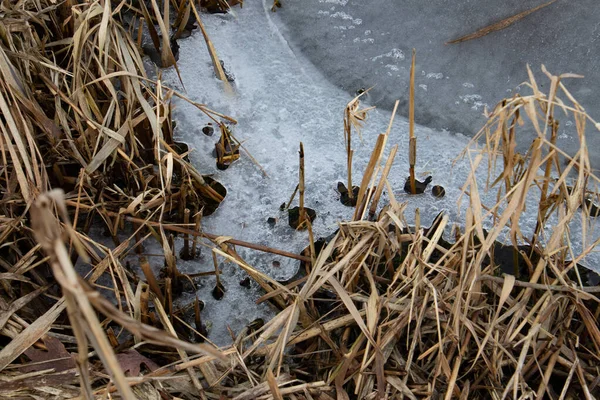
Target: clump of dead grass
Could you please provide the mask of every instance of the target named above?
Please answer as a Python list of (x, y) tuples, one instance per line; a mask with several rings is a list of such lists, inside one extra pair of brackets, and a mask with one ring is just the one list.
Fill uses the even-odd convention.
[[(175, 319), (166, 300), (154, 304), (154, 321), (148, 321), (147, 304), (154, 295), (162, 300), (161, 293), (151, 293), (121, 263), (122, 257), (151, 234), (164, 245), (167, 268), (172, 272), (161, 290), (170, 295), (172, 289), (168, 282), (178, 279), (173, 253), (162, 220), (183, 221), (186, 208), (197, 214), (216, 208), (225, 194), (221, 185), (204, 177), (188, 163), (186, 150), (173, 140), (170, 98), (182, 95), (148, 79), (136, 44), (120, 22), (125, 2), (4, 2), (0, 24), (0, 108), (1, 112), (0, 225), (1, 306), (4, 311), (0, 324), (3, 340), (0, 356), (2, 396), (42, 396), (71, 397), (79, 392), (70, 386), (77, 383), (83, 396), (90, 398), (110, 379), (124, 398), (135, 398), (123, 373), (127, 370), (118, 349), (120, 333), (109, 326), (113, 320), (135, 335), (136, 341), (170, 346), (178, 351), (166, 357), (185, 357), (184, 350), (221, 356), (209, 346), (186, 343), (173, 336)], [(103, 222), (115, 243), (113, 251), (99, 245), (87, 234), (97, 221)], [(103, 275), (114, 277), (114, 303), (98, 297), (92, 285)], [(92, 270), (84, 282), (72, 268), (79, 258), (90, 259)], [(220, 125), (222, 119), (235, 124), (234, 120), (197, 103), (197, 108)], [(122, 232), (127, 218), (136, 218), (133, 235), (123, 242), (117, 233)], [(162, 43), (163, 63), (174, 63), (168, 41)], [(151, 362), (134, 350), (129, 350), (133, 366)], [(168, 14), (156, 20), (168, 40)], [(68, 351), (77, 349), (78, 359), (71, 359)], [(115, 390), (113, 385), (103, 387), (102, 394)], [(44, 378), (48, 387), (42, 387), (35, 381)], [(66, 197), (50, 190), (61, 187)], [(191, 381), (200, 390), (201, 386), (195, 377)], [(146, 21), (154, 21), (146, 12)], [(100, 314), (111, 319), (97, 319)], [(56, 357), (64, 362), (54, 364)]]

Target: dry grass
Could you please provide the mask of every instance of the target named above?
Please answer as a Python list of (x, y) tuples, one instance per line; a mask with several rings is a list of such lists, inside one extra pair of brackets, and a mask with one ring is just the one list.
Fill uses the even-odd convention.
[[(530, 72), (531, 94), (502, 101), (478, 136), (485, 148), (464, 150), (475, 169), (489, 159), (489, 187), (498, 189), (498, 205), (482, 205), (474, 174), (463, 186), (470, 205), (461, 229), (453, 229), (454, 237), (444, 239), (449, 217), (440, 213), (431, 227), (408, 226), (386, 178), (398, 148), (394, 146), (387, 160), (382, 159), (391, 125), (378, 139), (361, 184), (353, 220), (343, 223), (330, 241), (311, 243), (309, 254), (299, 256), (199, 231), (201, 211), (217, 205), (224, 195), (218, 184), (204, 177), (186, 161), (185, 150), (173, 141), (169, 98), (178, 94), (146, 78), (136, 43), (117, 21), (124, 5), (112, 10), (112, 4), (43, 1), (6, 4), (0, 26), (0, 155), (0, 239), (0, 397), (5, 398), (156, 398), (253, 399), (534, 398), (590, 398), (598, 397), (600, 344), (598, 287), (587, 287), (576, 264), (597, 245), (583, 238), (584, 251), (576, 254), (571, 243), (570, 221), (588, 222), (593, 205), (589, 198), (598, 180), (591, 172), (585, 140), (586, 131), (600, 129), (563, 86), (562, 78), (544, 71), (551, 82), (549, 93), (542, 93)], [(239, 333), (233, 345), (222, 349), (178, 339), (188, 332), (203, 341), (199, 301), (193, 302), (196, 330), (173, 308), (172, 299), (187, 278), (178, 272), (173, 233), (187, 234), (187, 240), (211, 239), (213, 254), (238, 265), (266, 291), (261, 301), (270, 301), (281, 311), (262, 327), (251, 326)], [(307, 274), (285, 285), (260, 273), (239, 257), (234, 246), (246, 246), (303, 260)], [(156, 277), (141, 256), (143, 280), (124, 267), (122, 259), (151, 235), (163, 245), (166, 277)], [(573, 159), (555, 147), (559, 110), (574, 118), (581, 146)], [(520, 274), (499, 276), (496, 263), (497, 237), (509, 230), (516, 267)], [(525, 236), (518, 225), (528, 196), (539, 196), (538, 225), (532, 236)], [(515, 152), (516, 134), (525, 120), (538, 134), (526, 155)], [(115, 243), (110, 250), (88, 236), (92, 223), (103, 221)], [(113, 282), (111, 301), (94, 287), (102, 276)], [(72, 265), (89, 258), (90, 274), (83, 280)], [(231, 119), (196, 103), (198, 109), (219, 123)], [(194, 8), (184, 1), (177, 5), (179, 25)], [(167, 29), (164, 11), (161, 17), (144, 12), (144, 19)], [(390, 203), (376, 214), (383, 189), (391, 195)], [(483, 231), (485, 220), (493, 220), (493, 228)], [(559, 222), (548, 227), (551, 215)], [(120, 234), (131, 232), (125, 241)]]
[(494, 32), (499, 31), (505, 29), (529, 15), (550, 5), (554, 3), (557, 0), (553, 0), (542, 4), (509, 17), (480, 29), (475, 32), (447, 42), (444, 44), (455, 44), (465, 42), (471, 40), (480, 38)]

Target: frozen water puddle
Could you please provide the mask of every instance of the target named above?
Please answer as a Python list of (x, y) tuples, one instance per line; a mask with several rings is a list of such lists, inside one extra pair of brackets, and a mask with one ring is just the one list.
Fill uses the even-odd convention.
[[(265, 170), (268, 177), (242, 152), (241, 159), (224, 171), (217, 170), (212, 152), (219, 135), (205, 136), (200, 130), (210, 121), (192, 106), (182, 101), (175, 101), (176, 136), (194, 149), (189, 157), (202, 174), (211, 174), (228, 189), (228, 194), (216, 213), (203, 219), (203, 229), (208, 232), (298, 253), (308, 245), (307, 232), (295, 232), (287, 225), (287, 213), (279, 212), (279, 205), (288, 201), (298, 181), (298, 142), (304, 142), (306, 169), (306, 205), (318, 211), (313, 226), (315, 237), (327, 236), (335, 230), (338, 221), (351, 218), (353, 209), (344, 206), (338, 201), (337, 182), (346, 180), (346, 156), (343, 138), (343, 109), (351, 99), (347, 93), (329, 83), (314, 67), (289, 47), (280, 26), (266, 4), (248, 2), (233, 14), (203, 15), (203, 21), (220, 58), (235, 77), (234, 94), (224, 94), (222, 83), (216, 79), (202, 35), (196, 31), (190, 38), (180, 41), (179, 66), (187, 94), (192, 99), (239, 120), (231, 130)], [(453, 221), (459, 221), (467, 200), (459, 210), (456, 202), (469, 171), (469, 160), (452, 163), (469, 141), (466, 137), (417, 126), (418, 153), (417, 178), (433, 175), (433, 183), (444, 186), (447, 196), (438, 200), (429, 193), (409, 198), (401, 192), (408, 170), (408, 122), (396, 116), (383, 160), (396, 142), (400, 148), (388, 178), (399, 201), (408, 201), (406, 217), (410, 219), (418, 207), (423, 225), (428, 225), (440, 211), (445, 210)], [(206, 303), (202, 316), (209, 321), (209, 339), (220, 346), (230, 341), (227, 325), (236, 333), (257, 317), (268, 318), (274, 314), (266, 304), (256, 305), (255, 300), (261, 295), (257, 287), (245, 288), (238, 283), (246, 276), (236, 265), (223, 263), (222, 280), (227, 292), (220, 302), (211, 296), (215, 276), (204, 277), (197, 296)], [(391, 112), (376, 109), (371, 112), (362, 132), (363, 141), (354, 135), (353, 181), (359, 184), (378, 135), (387, 128)], [(249, 264), (277, 279), (287, 279), (294, 275), (299, 265), (298, 261), (237, 247), (237, 251)], [(181, 272), (194, 273), (214, 270), (209, 249), (205, 249), (202, 258), (190, 261), (177, 260)], [(166, 84), (182, 90), (175, 71), (170, 69), (162, 75)], [(534, 229), (536, 214), (522, 221), (524, 234)], [(484, 204), (494, 204), (495, 194), (482, 195)], [(278, 219), (273, 228), (266, 222), (270, 216)], [(485, 188), (485, 174), (480, 174), (479, 187)], [(533, 211), (536, 200), (530, 199)]]

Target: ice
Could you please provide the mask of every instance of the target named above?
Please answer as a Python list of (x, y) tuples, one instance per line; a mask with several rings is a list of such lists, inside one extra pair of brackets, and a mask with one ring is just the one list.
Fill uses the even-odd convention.
[[(352, 94), (359, 87), (373, 87), (370, 100), (380, 108), (392, 109), (396, 99), (401, 99), (400, 113), (406, 116), (408, 111), (407, 100), (411, 50), (415, 47), (417, 71), (426, 70), (426, 74), (416, 76), (416, 85), (432, 83), (427, 77), (428, 72), (443, 74), (444, 81), (416, 93), (416, 120), (423, 125), (471, 135), (475, 134), (485, 121), (482, 107), (458, 101), (457, 96), (472, 94), (474, 86), (482, 97), (480, 102), (492, 107), (505, 97), (513, 94), (511, 90), (528, 79), (526, 65), (530, 65), (540, 85), (546, 90), (550, 83), (540, 69), (543, 63), (552, 74), (574, 72), (586, 78), (563, 80), (569, 90), (595, 120), (600, 120), (600, 91), (595, 89), (600, 78), (596, 54), (600, 53), (600, 8), (597, 0), (579, 0), (576, 7), (568, 1), (558, 1), (525, 17), (503, 30), (490, 33), (477, 39), (455, 44), (445, 43), (541, 4), (540, 0), (473, 1), (423, 0), (391, 1), (387, 0), (351, 1), (336, 4), (336, 12), (361, 20), (360, 31), (370, 30), (377, 39), (373, 44), (352, 40), (358, 35), (344, 37), (342, 32), (332, 30), (330, 18), (315, 18), (315, 14), (331, 6), (322, 0), (286, 1), (275, 17), (284, 26), (290, 43), (307, 57), (332, 82)], [(405, 56), (394, 61), (400, 68), (399, 73), (390, 78), (381, 59), (392, 47)], [(593, 168), (600, 167), (600, 134), (587, 136)], [(557, 143), (571, 155), (577, 150), (577, 143), (564, 139), (576, 135), (573, 127), (567, 128), (564, 138)], [(534, 132), (521, 133), (521, 151), (529, 146)], [(466, 81), (473, 86), (462, 86)], [(567, 120), (563, 117), (561, 127)]]
[(441, 73), (427, 73), (426, 76), (427, 79), (434, 79), (439, 80), (444, 78), (444, 75)]
[[(211, 154), (218, 136), (207, 137), (200, 130), (209, 120), (194, 107), (183, 101), (176, 101), (174, 116), (177, 122), (176, 135), (194, 149), (190, 156), (193, 163), (203, 174), (210, 174), (227, 188), (228, 194), (216, 213), (202, 220), (205, 231), (298, 253), (308, 245), (307, 232), (296, 232), (288, 226), (286, 213), (279, 211), (280, 204), (287, 202), (298, 181), (298, 142), (304, 142), (306, 169), (306, 205), (318, 211), (313, 226), (315, 237), (326, 236), (334, 232), (339, 221), (351, 218), (353, 210), (339, 203), (336, 183), (346, 180), (346, 156), (343, 139), (343, 109), (352, 98), (347, 92), (335, 86), (301, 54), (287, 46), (285, 26), (276, 21), (265, 2), (247, 2), (235, 15), (203, 15), (203, 21), (220, 58), (235, 76), (234, 94), (227, 94), (215, 76), (203, 37), (197, 32), (180, 42), (179, 68), (189, 98), (239, 120), (231, 130), (267, 173), (268, 177), (242, 152), (242, 158), (225, 171), (218, 170)], [(397, 200), (408, 202), (406, 216), (412, 219), (418, 207), (423, 225), (428, 225), (440, 211), (446, 211), (452, 221), (461, 221), (469, 199), (464, 199), (459, 209), (457, 202), (463, 184), (470, 171), (469, 159), (453, 162), (469, 141), (468, 137), (417, 126), (418, 155), (417, 178), (433, 175), (433, 184), (442, 184), (447, 192), (443, 199), (434, 199), (430, 193), (410, 197), (401, 192), (408, 170), (408, 122), (399, 115), (392, 126), (384, 160), (393, 144), (399, 144), (399, 151), (389, 176)], [(248, 290), (238, 284), (246, 275), (235, 264), (226, 264), (222, 278), (227, 291), (223, 300), (215, 301), (210, 294), (215, 282), (214, 276), (204, 278), (198, 296), (207, 304), (203, 314), (211, 320), (210, 339), (219, 345), (228, 342), (228, 324), (235, 333), (255, 318), (267, 318), (274, 312), (264, 304), (258, 306), (254, 303), (261, 293), (254, 287)], [(363, 141), (354, 135), (354, 183), (359, 183), (372, 151), (378, 134), (385, 131), (391, 116), (388, 110), (375, 109), (371, 112), (362, 132)], [(237, 251), (250, 265), (277, 279), (288, 279), (296, 273), (300, 262), (277, 256), (237, 247)], [(201, 260), (178, 262), (183, 272), (211, 271), (213, 267), (209, 249), (204, 248)], [(164, 71), (163, 77), (167, 85), (181, 90), (175, 70)], [(522, 221), (524, 234), (532, 232), (536, 214), (529, 213)], [(490, 205), (495, 204), (495, 193), (482, 194), (483, 203)], [(402, 52), (394, 50), (381, 56), (400, 60)], [(528, 198), (528, 210), (536, 210), (537, 198)], [(483, 191), (486, 176), (482, 173), (478, 178), (479, 189)], [(266, 223), (269, 217), (278, 218), (273, 229)]]
[(384, 54), (382, 54), (375, 56), (371, 58), (372, 61), (376, 61), (385, 57), (392, 58), (400, 60), (404, 60), (405, 56), (402, 50), (395, 48), (392, 49), (392, 50)]

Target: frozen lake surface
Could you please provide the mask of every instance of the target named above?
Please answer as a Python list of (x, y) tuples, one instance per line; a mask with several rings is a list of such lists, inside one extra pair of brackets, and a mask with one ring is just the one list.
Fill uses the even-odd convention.
[[(328, 77), (330, 81), (352, 93), (359, 87), (373, 87), (371, 94), (372, 102), (379, 107), (391, 109), (396, 99), (401, 99), (400, 114), (407, 115), (407, 103), (411, 48), (417, 48), (416, 101), (416, 120), (423, 125), (471, 135), (477, 132), (486, 120), (482, 115), (485, 105), (492, 107), (502, 99), (519, 92), (519, 85), (527, 79), (526, 63), (530, 65), (546, 91), (548, 84), (539, 67), (544, 64), (552, 74), (573, 73), (584, 75), (586, 79), (566, 79), (567, 87), (595, 120), (600, 119), (600, 92), (593, 87), (600, 79), (600, 71), (596, 55), (600, 53), (600, 7), (597, 0), (559, 0), (530, 14), (506, 28), (466, 42), (446, 45), (446, 43), (545, 3), (549, 0), (459, 1), (435, 0), (405, 0), (401, 1), (373, 0), (366, 2), (359, 0), (287, 0), (277, 14), (283, 23), (286, 38)], [(572, 155), (578, 145), (574, 126), (562, 119), (558, 145)], [(592, 166), (600, 169), (600, 134), (588, 136)], [(527, 148), (534, 132), (525, 136), (521, 130), (521, 145)]]
[[(349, 93), (332, 82), (287, 40), (285, 26), (279, 19), (279, 13), (269, 12), (271, 4), (249, 0), (242, 9), (235, 8), (234, 14), (203, 15), (203, 20), (209, 35), (226, 67), (235, 77), (234, 94), (226, 94), (220, 81), (216, 79), (202, 34), (195, 31), (191, 37), (180, 41), (179, 65), (187, 95), (192, 99), (239, 120), (231, 130), (265, 170), (268, 177), (242, 152), (241, 158), (225, 171), (217, 170), (212, 154), (218, 133), (211, 137), (204, 135), (200, 129), (210, 121), (195, 108), (182, 101), (176, 101), (177, 138), (190, 144), (192, 163), (204, 174), (211, 174), (228, 189), (228, 194), (216, 213), (203, 219), (203, 229), (208, 232), (266, 245), (298, 253), (308, 245), (307, 232), (295, 232), (287, 225), (287, 214), (279, 211), (280, 204), (288, 201), (298, 181), (298, 149), (300, 141), (304, 142), (306, 167), (306, 205), (318, 211), (313, 225), (316, 238), (335, 232), (337, 222), (352, 218), (353, 209), (341, 205), (336, 188), (337, 181), (346, 181), (346, 159), (343, 130), (343, 109), (352, 98)], [(446, 196), (442, 199), (435, 199), (430, 192), (409, 198), (402, 190), (408, 171), (408, 121), (397, 115), (391, 131), (383, 160), (395, 143), (400, 147), (388, 179), (398, 201), (408, 201), (406, 216), (409, 221), (414, 218), (415, 209), (420, 208), (422, 225), (428, 225), (440, 211), (445, 210), (453, 222), (460, 222), (468, 201), (464, 198), (462, 208), (457, 207), (458, 196), (470, 169), (468, 160), (453, 162), (470, 140), (466, 137), (417, 125), (418, 153), (417, 178), (433, 175), (433, 183), (445, 186)], [(238, 284), (246, 275), (234, 264), (226, 264), (222, 278), (227, 291), (223, 300), (217, 302), (211, 295), (215, 277), (206, 277), (199, 289), (199, 297), (207, 304), (204, 313), (212, 320), (209, 338), (220, 345), (229, 342), (227, 324), (236, 333), (255, 318), (274, 315), (266, 304), (256, 305), (255, 301), (261, 294), (257, 287), (246, 289)], [(379, 133), (385, 132), (392, 113), (384, 108), (371, 111), (362, 132), (363, 141), (354, 135), (353, 182), (359, 184)], [(251, 265), (277, 279), (287, 279), (295, 274), (300, 262), (237, 247), (239, 254)], [(207, 248), (199, 260), (177, 262), (181, 271), (193, 273), (213, 270), (212, 258)], [(536, 215), (532, 213), (521, 220), (525, 236), (533, 231)], [(164, 72), (163, 78), (168, 85), (181, 89), (176, 73), (171, 69)], [(484, 204), (495, 204), (495, 192), (481, 196)], [(529, 210), (536, 210), (536, 198), (529, 198)], [(279, 219), (273, 228), (267, 224), (269, 216)], [(481, 190), (485, 185), (485, 174), (480, 174), (479, 183)], [(443, 85), (447, 80), (432, 77), (436, 84)], [(392, 60), (396, 54), (391, 50), (390, 57), (386, 53), (381, 57)], [(407, 60), (396, 60), (406, 66)]]

